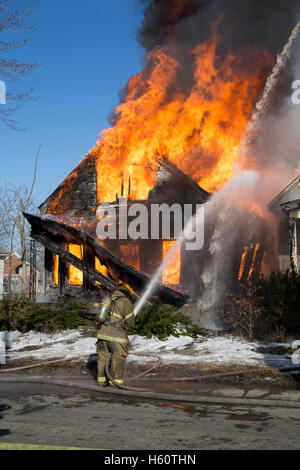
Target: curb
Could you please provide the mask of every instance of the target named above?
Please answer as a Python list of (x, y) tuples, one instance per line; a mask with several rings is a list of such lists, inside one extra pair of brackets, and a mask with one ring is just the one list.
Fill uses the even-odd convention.
[(267, 399), (262, 398), (258, 399), (252, 398), (243, 398), (216, 396), (212, 397), (175, 394), (167, 394), (151, 392), (137, 392), (114, 389), (103, 389), (95, 385), (91, 385), (73, 382), (65, 380), (52, 379), (41, 377), (25, 377), (7, 376), (5, 377), (0, 377), (0, 382), (11, 383), (36, 383), (61, 386), (97, 392), (105, 396), (132, 397), (143, 399), (148, 399), (160, 401), (197, 403), (216, 404), (243, 405), (250, 405), (264, 407), (296, 408), (300, 408), (300, 401), (289, 400)]
[(69, 451), (92, 451), (101, 450), (103, 449), (90, 448), (68, 447), (60, 446), (38, 445), (10, 443), (0, 443), (0, 451), (30, 451), (34, 450), (34, 451), (38, 450), (38, 451), (42, 450), (50, 451), (48, 450)]

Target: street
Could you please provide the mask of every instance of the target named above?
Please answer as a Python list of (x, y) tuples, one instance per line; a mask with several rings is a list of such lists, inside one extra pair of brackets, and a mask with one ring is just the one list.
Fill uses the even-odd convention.
[(288, 409), (284, 408), (195, 404), (147, 401), (130, 398), (101, 397), (97, 392), (79, 392), (73, 389), (49, 385), (13, 383), (1, 383), (0, 398), (0, 443), (78, 447), (114, 450), (146, 450), (150, 449), (161, 450), (192, 450), (205, 449), (209, 450), (232, 449), (299, 449), (300, 421), (300, 409)]

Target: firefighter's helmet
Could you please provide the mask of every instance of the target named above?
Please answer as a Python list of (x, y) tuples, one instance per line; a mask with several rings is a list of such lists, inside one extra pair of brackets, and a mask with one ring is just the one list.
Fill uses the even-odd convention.
[(130, 286), (130, 285), (124, 282), (120, 282), (117, 286), (117, 290), (121, 290), (126, 289), (130, 294), (131, 295), (135, 294), (134, 293), (133, 289)]

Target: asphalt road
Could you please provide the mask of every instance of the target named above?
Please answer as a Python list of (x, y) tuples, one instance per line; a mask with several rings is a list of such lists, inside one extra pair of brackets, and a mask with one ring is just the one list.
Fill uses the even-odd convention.
[(112, 450), (192, 450), (205, 449), (209, 450), (226, 449), (299, 449), (300, 423), (300, 409), (270, 408), (262, 407), (168, 403), (162, 403), (124, 398), (103, 399), (96, 393), (79, 392), (73, 389), (39, 384), (0, 383), (0, 443), (10, 443), (57, 446), (98, 448)]

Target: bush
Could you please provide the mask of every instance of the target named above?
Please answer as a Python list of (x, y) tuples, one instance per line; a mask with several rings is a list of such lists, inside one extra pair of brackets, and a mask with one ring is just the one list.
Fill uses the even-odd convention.
[(260, 288), (263, 301), (263, 306), (265, 311), (264, 320), (271, 330), (285, 331), (286, 333), (295, 335), (300, 333), (300, 275), (289, 271), (283, 273), (282, 272), (272, 273), (269, 279), (262, 278), (259, 283)]
[(255, 337), (260, 338), (268, 337), (275, 341), (283, 342), (287, 334), (294, 336), (300, 334), (300, 275), (289, 271), (284, 273), (280, 272), (273, 272), (268, 279), (262, 278), (254, 285), (250, 283), (245, 286), (239, 286), (240, 292), (235, 296), (227, 296), (224, 317), (225, 322), (230, 323), (234, 330), (240, 333), (242, 330), (247, 333), (248, 338), (251, 340)]
[(18, 330), (24, 333), (33, 330), (47, 333), (67, 329), (75, 328), (84, 323), (81, 314), (86, 311), (86, 306), (78, 302), (72, 298), (67, 298), (52, 306), (44, 306), (31, 301), (24, 297), (13, 297), (15, 298), (5, 299), (0, 302), (0, 330)]
[(262, 317), (264, 312), (263, 303), (263, 299), (260, 294), (260, 287), (256, 286), (249, 282), (246, 286), (240, 285), (240, 292), (237, 296), (229, 295), (227, 297), (227, 302), (225, 306), (223, 317), (224, 321), (229, 324), (239, 333), (246, 333), (249, 341), (253, 341), (255, 335), (257, 335), (260, 329), (262, 322)]
[(154, 304), (145, 306), (138, 314), (135, 319), (135, 326), (132, 334), (137, 334), (150, 338), (154, 335), (160, 339), (164, 339), (172, 335), (176, 337), (185, 335), (186, 336), (197, 337), (197, 335), (205, 335), (207, 334), (206, 330), (200, 328), (192, 323), (192, 321), (179, 312), (172, 306), (162, 304), (158, 299)]

